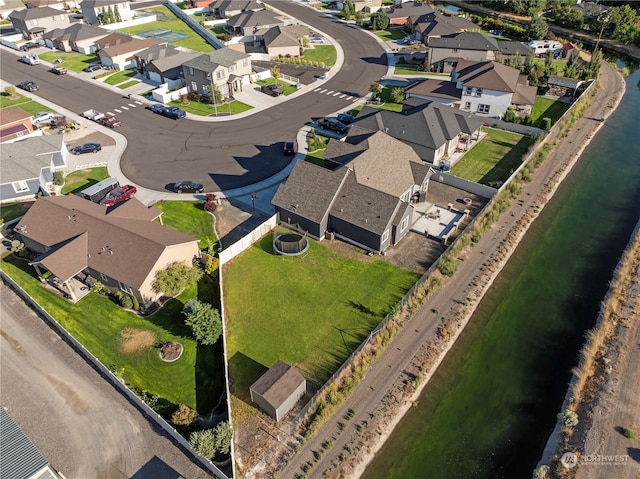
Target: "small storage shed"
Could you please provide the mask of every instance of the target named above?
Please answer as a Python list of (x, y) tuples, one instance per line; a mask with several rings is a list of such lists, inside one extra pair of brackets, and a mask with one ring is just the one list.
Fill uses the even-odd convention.
[(251, 400), (257, 405), (266, 413), (277, 421), (284, 417), (295, 405), (300, 398), (306, 393), (306, 380), (297, 369), (281, 361), (278, 361), (250, 387)]

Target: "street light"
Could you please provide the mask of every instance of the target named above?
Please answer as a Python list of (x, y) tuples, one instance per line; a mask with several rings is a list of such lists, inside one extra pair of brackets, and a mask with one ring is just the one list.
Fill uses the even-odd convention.
[(250, 194), (252, 203), (252, 211), (255, 211), (255, 201), (257, 197), (257, 193), (252, 191)]

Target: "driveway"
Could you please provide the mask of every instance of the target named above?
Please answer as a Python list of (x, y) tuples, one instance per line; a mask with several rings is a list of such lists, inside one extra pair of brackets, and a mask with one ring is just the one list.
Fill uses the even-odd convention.
[(212, 477), (195, 463), (151, 422), (147, 419), (94, 370), (7, 286), (0, 283), (0, 306), (2, 313), (2, 327), (0, 331), (0, 401), (18, 425), (56, 470), (60, 471), (68, 478), (110, 479), (123, 477), (141, 479), (176, 478), (205, 478)]

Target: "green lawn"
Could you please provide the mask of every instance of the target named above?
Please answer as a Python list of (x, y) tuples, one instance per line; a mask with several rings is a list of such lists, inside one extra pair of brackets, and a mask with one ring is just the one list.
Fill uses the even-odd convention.
[(394, 73), (398, 75), (425, 75), (424, 71), (419, 70), (417, 65), (401, 64), (397, 64), (394, 68)]
[(0, 108), (17, 107), (33, 115), (39, 112), (49, 111), (50, 112), (54, 112), (56, 111), (16, 92), (16, 95), (12, 96), (3, 91), (0, 95)]
[(168, 105), (175, 106), (189, 113), (201, 116), (215, 116), (216, 114), (220, 115), (235, 114), (247, 111), (253, 108), (253, 106), (234, 100), (229, 103), (219, 104), (215, 106), (212, 104), (199, 102), (191, 99), (187, 105), (182, 104), (181, 100), (177, 100), (168, 103)]
[(25, 201), (23, 202), (14, 203), (8, 204), (0, 204), (0, 223), (4, 223), (15, 219), (25, 214), (28, 210), (34, 203), (34, 201)]
[[(556, 75), (563, 76), (566, 65), (566, 59), (554, 59), (552, 62), (552, 75)], [(533, 62), (541, 68), (544, 69), (545, 62), (545, 58), (536, 58)]]
[(137, 71), (134, 69), (126, 69), (128, 70), (123, 70), (113, 74), (107, 77), (104, 82), (110, 85), (114, 85), (114, 86), (129, 80), (137, 74)]
[(197, 51), (209, 52), (215, 49), (185, 23), (174, 15), (167, 7), (161, 6), (156, 7), (146, 8), (142, 11), (155, 13), (159, 16), (157, 21), (132, 27), (123, 28), (118, 31), (134, 35), (138, 35), (142, 32), (160, 28), (187, 35), (189, 35), (189, 38), (170, 43), (175, 46), (180, 46)]
[[(162, 413), (169, 414), (181, 403), (196, 409), (203, 414), (209, 412), (217, 402), (223, 387), (223, 370), (218, 349), (222, 346), (206, 347), (199, 346), (191, 337), (190, 330), (183, 323), (181, 309), (186, 300), (193, 298), (216, 304), (216, 286), (206, 278), (168, 303), (157, 314), (144, 318), (118, 308), (110, 299), (91, 293), (74, 305), (43, 288), (35, 275), (35, 269), (26, 262), (13, 259), (9, 256), (2, 263), (2, 269), (18, 283), (89, 351), (99, 359), (105, 366), (121, 375), (132, 389), (146, 391), (160, 398), (160, 404), (167, 407)], [(135, 352), (123, 352), (123, 340), (121, 333), (127, 328), (148, 332), (155, 336), (154, 344)], [(160, 361), (157, 345), (170, 341), (180, 341), (185, 350), (180, 360), (170, 363)]]
[(484, 184), (494, 181), (506, 181), (510, 175), (521, 163), (523, 154), (527, 151), (533, 140), (528, 137), (515, 133), (489, 128), (482, 128), (488, 135), (470, 149), (460, 161), (453, 166), (452, 171), (453, 175), (476, 182)]
[(119, 86), (117, 87), (123, 90), (140, 83), (138, 80), (133, 80), (120, 84), (116, 85)]
[[(284, 95), (286, 96), (296, 92), (298, 90), (295, 86), (288, 83), (282, 80), (278, 80), (277, 82), (282, 90)], [(266, 85), (276, 83), (275, 77), (268, 77), (270, 78), (253, 82), (257, 85)]]
[(314, 48), (304, 49), (304, 59), (313, 62), (324, 63), (328, 67), (333, 66), (337, 59), (337, 53), (335, 47), (331, 45), (314, 45)]
[(407, 32), (406, 34), (403, 29), (394, 28), (396, 29), (382, 30), (372, 32), (383, 41), (391, 41), (401, 39), (407, 37)]
[(307, 378), (318, 384), (323, 384), (371, 332), (418, 278), (417, 274), (402, 270), (380, 259), (372, 259), (363, 254), (361, 258), (349, 258), (313, 240), (306, 254), (298, 257), (277, 256), (272, 251), (272, 235), (268, 234), (225, 267), (224, 295), (226, 308), (228, 356), (235, 396), (247, 401), (249, 386), (279, 359), (299, 368)]
[(96, 53), (88, 55), (74, 52), (75, 53), (71, 53), (56, 51), (51, 51), (38, 55), (42, 60), (47, 62), (54, 63), (58, 58), (63, 60), (62, 66), (63, 66), (70, 71), (80, 72), (90, 64), (95, 63), (100, 63), (100, 58)]
[(77, 170), (65, 176), (65, 183), (61, 190), (61, 194), (70, 194), (77, 193), (88, 187), (93, 185), (109, 177), (108, 171), (106, 167), (96, 167), (96, 168)]
[(543, 128), (542, 118), (549, 117), (552, 121), (552, 125), (569, 109), (571, 105), (567, 103), (556, 101), (552, 99), (537, 96), (536, 101), (532, 109), (531, 115), (532, 119), (532, 125), (539, 128)]
[(154, 205), (163, 211), (162, 220), (164, 225), (173, 229), (200, 239), (199, 246), (202, 250), (207, 247), (209, 243), (216, 243), (218, 239), (215, 234), (214, 229), (214, 216), (204, 210), (204, 201), (160, 201)]

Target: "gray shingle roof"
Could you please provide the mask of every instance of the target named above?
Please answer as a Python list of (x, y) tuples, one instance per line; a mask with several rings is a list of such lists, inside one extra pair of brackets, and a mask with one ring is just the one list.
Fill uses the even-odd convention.
[(329, 210), (341, 185), (348, 174), (348, 170), (344, 169), (337, 171), (332, 171), (304, 161), (299, 161), (295, 165), (285, 183), (279, 187), (272, 201), (273, 204), (316, 222), (320, 223)]
[(414, 3), (404, 2), (399, 5), (394, 7), (391, 11), (387, 12), (389, 19), (402, 18), (412, 16), (416, 17), (425, 14), (434, 12), (435, 10), (429, 6), (422, 3)]
[(429, 48), (439, 48), (472, 50), (489, 51), (498, 51), (499, 49), (498, 42), (492, 38), (477, 32), (463, 32), (429, 39)]
[(297, 369), (281, 361), (277, 361), (272, 367), (255, 382), (251, 385), (250, 389), (261, 395), (272, 406), (277, 409), (291, 396), (301, 384), (307, 381)]
[(84, 0), (78, 5), (82, 8), (83, 7), (96, 8), (107, 7), (110, 5), (116, 5), (126, 3), (128, 2), (125, 0)]
[(83, 23), (77, 23), (63, 29), (57, 28), (47, 32), (43, 36), (43, 38), (58, 41), (80, 41), (82, 40), (102, 37), (112, 34), (109, 30), (96, 26)]
[(229, 10), (233, 11), (238, 10), (243, 11), (250, 10), (254, 10), (262, 7), (260, 3), (255, 0), (216, 0), (208, 5), (212, 9), (217, 9), (223, 11)]
[(529, 46), (522, 42), (514, 41), (497, 41), (500, 53), (507, 55), (515, 55), (526, 56), (529, 51), (532, 50)]
[(209, 53), (201, 54), (183, 63), (183, 65), (202, 71), (207, 71), (212, 72), (219, 66), (229, 67), (235, 64), (239, 61), (250, 56), (244, 52), (240, 52), (230, 48), (223, 48)]
[(424, 36), (435, 37), (454, 34), (467, 30), (473, 30), (481, 28), (469, 20), (462, 17), (452, 17), (446, 16), (438, 12), (423, 14), (414, 21), (414, 28), (418, 28)]
[(51, 166), (52, 155), (61, 152), (63, 148), (63, 142), (61, 137), (46, 135), (48, 136), (32, 137), (23, 139), (15, 142), (3, 144), (0, 150), (0, 171), (2, 184), (11, 182), (31, 179), (39, 177), (42, 169)]
[(258, 28), (269, 25), (284, 24), (284, 22), (273, 12), (264, 9), (262, 10), (242, 12), (233, 16), (226, 21), (228, 25), (234, 28), (242, 28), (254, 26)]
[[(39, 198), (16, 226), (22, 235), (51, 248), (49, 253), (41, 258), (35, 258), (47, 262), (47, 268), (64, 281), (81, 269), (81, 263), (137, 289), (142, 285), (166, 248), (186, 243), (196, 243), (197, 239), (163, 226), (151, 220), (161, 213), (156, 207), (147, 208), (135, 198), (109, 209), (74, 195)], [(80, 238), (86, 234), (87, 240)]]
[(50, 17), (57, 17), (61, 15), (67, 15), (66, 12), (50, 7), (46, 6), (47, 7), (31, 8), (26, 8), (22, 10), (15, 10), (9, 14), (9, 18), (19, 19), (24, 21), (33, 20)]
[(295, 46), (300, 45), (299, 39), (309, 35), (309, 28), (301, 25), (280, 25), (269, 28), (264, 34), (263, 38), (266, 46), (278, 47), (289, 46)]

